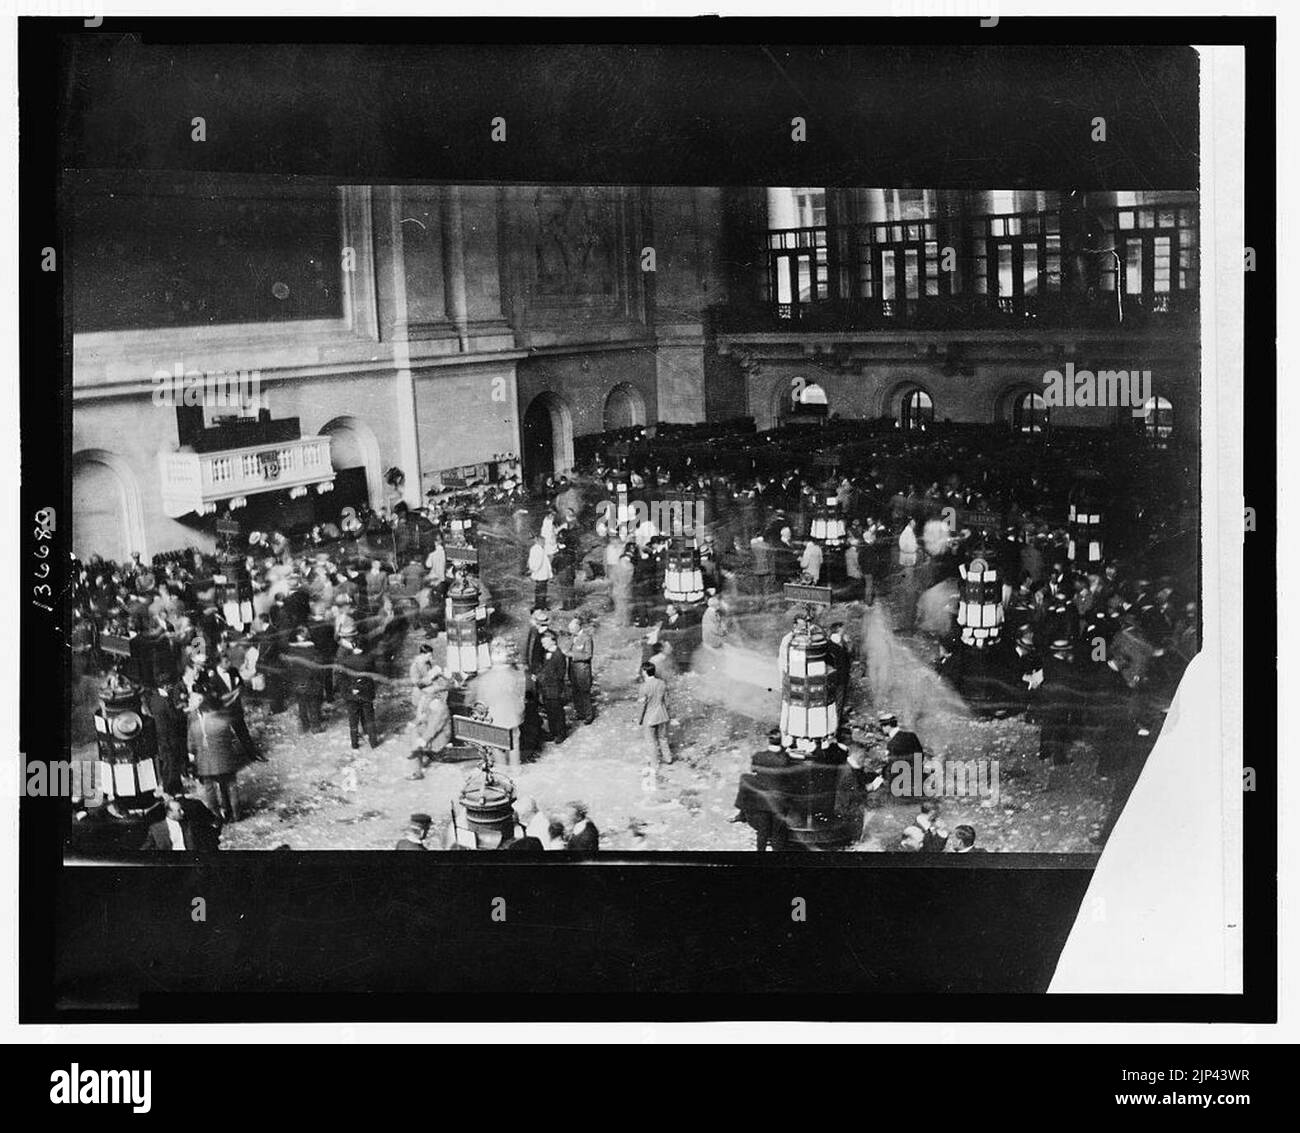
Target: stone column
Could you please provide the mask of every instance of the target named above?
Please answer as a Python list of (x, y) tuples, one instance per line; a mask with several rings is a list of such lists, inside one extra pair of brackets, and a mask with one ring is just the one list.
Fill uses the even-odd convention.
[(391, 331), (395, 375), (393, 388), (395, 417), (398, 439), (396, 462), (406, 477), (401, 496), (410, 508), (422, 507), (423, 493), (414, 378), (410, 362), (408, 307), (405, 258), (403, 251), (402, 208), (402, 186), (390, 186), (387, 191), (388, 219), (388, 244), (392, 310)]
[(461, 190), (459, 186), (446, 186), (443, 191), (441, 216), (443, 245), (443, 263), (447, 317), (454, 326), (462, 352), (468, 351), (468, 306), (465, 271), (465, 257)]

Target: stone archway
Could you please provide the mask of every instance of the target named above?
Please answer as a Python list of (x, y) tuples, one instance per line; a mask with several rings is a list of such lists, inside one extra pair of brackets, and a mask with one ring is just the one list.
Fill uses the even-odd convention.
[(333, 419), (320, 428), (317, 435), (330, 436), (331, 464), (336, 473), (364, 467), (369, 506), (377, 508), (383, 503), (385, 496), (381, 450), (376, 434), (365, 422), (354, 416), (344, 415)]
[(605, 402), (603, 420), (603, 427), (607, 431), (636, 426), (644, 426), (647, 421), (647, 411), (644, 397), (639, 389), (628, 383), (620, 383), (610, 390)]
[(1009, 425), (1015, 430), (1025, 432), (1043, 432), (1049, 424), (1050, 411), (1046, 404), (1042, 388), (1027, 382), (1016, 382), (1002, 389), (995, 398), (993, 410), (994, 420)]
[(574, 461), (572, 412), (566, 402), (551, 390), (536, 396), (527, 407), (522, 420), (522, 455), (524, 480), (530, 487), (545, 476), (566, 474), (572, 469)]
[(880, 404), (880, 415), (899, 421), (906, 402), (910, 395), (917, 393), (923, 394), (929, 401), (931, 416), (938, 419), (938, 403), (932, 391), (926, 384), (916, 380), (909, 379), (897, 383), (885, 391)]
[(129, 463), (120, 455), (101, 449), (87, 449), (74, 454), (72, 458), (72, 511), (73, 553), (83, 561), (93, 553), (120, 561), (129, 558), (132, 552), (139, 552), (145, 562), (150, 556), (145, 527), (143, 506), (137, 478)]

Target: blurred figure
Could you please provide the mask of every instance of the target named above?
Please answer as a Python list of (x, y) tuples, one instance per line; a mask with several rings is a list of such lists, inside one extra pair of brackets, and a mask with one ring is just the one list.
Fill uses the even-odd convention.
[(322, 718), (322, 707), (324, 695), (323, 667), (318, 658), (317, 650), (306, 627), (298, 627), (294, 632), (294, 636), (286, 650), (283, 658), (288, 683), (297, 705), (300, 734), (317, 733), (323, 731)]
[(589, 818), (586, 804), (580, 801), (572, 801), (566, 804), (563, 824), (565, 849), (571, 852), (592, 853), (599, 850), (599, 830)]

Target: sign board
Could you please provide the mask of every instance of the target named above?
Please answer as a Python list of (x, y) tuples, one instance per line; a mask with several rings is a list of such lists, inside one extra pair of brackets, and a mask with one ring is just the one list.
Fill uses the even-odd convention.
[(477, 721), (465, 716), (452, 715), (452, 734), (454, 739), (500, 750), (507, 751), (511, 750), (511, 729), (488, 723)]
[(127, 637), (105, 633), (99, 636), (99, 648), (104, 652), (115, 656), (128, 657), (132, 656), (131, 639)]
[(240, 526), (237, 521), (226, 516), (224, 516), (216, 520), (215, 528), (216, 534), (224, 536), (231, 536), (240, 534)]
[(980, 528), (1000, 531), (1004, 526), (1004, 521), (1001, 514), (993, 512), (958, 509), (957, 514), (957, 521), (959, 526), (973, 529)]
[(785, 600), (789, 602), (795, 602), (829, 608), (832, 604), (832, 589), (828, 586), (813, 586), (795, 583), (786, 583), (783, 587), (783, 595)]
[(479, 561), (479, 553), (476, 547), (448, 544), (444, 544), (446, 558), (449, 563), (462, 563), (477, 565)]

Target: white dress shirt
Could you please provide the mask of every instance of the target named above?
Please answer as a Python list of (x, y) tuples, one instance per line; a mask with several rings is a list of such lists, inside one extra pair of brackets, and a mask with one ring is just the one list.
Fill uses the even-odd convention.
[(173, 850), (178, 850), (183, 851), (189, 848), (185, 844), (182, 828), (179, 822), (169, 817), (165, 819), (167, 827), (171, 840)]

